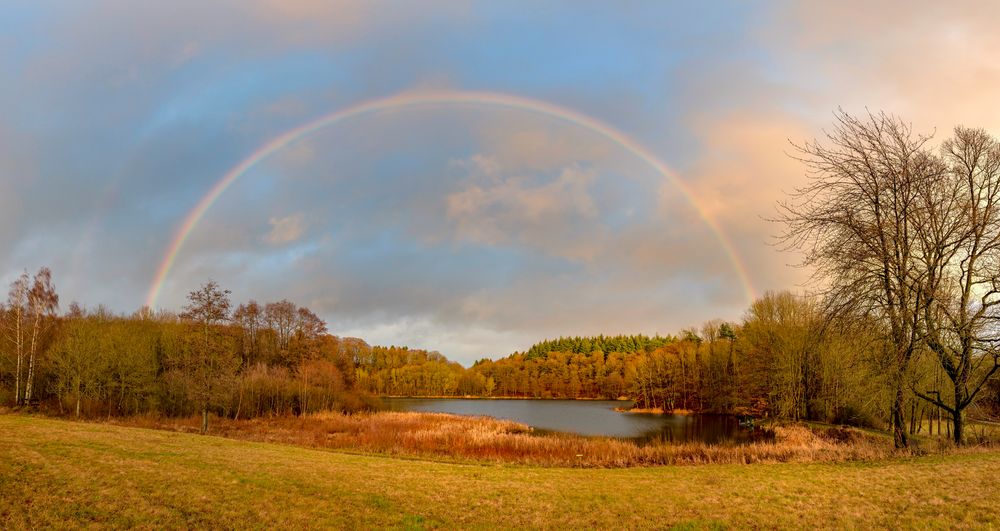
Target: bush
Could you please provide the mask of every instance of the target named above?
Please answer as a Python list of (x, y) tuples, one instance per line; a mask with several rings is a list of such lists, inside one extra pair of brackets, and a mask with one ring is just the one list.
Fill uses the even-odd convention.
[(868, 412), (861, 409), (854, 405), (846, 405), (837, 409), (830, 423), (835, 424), (874, 429), (883, 429), (883, 423)]

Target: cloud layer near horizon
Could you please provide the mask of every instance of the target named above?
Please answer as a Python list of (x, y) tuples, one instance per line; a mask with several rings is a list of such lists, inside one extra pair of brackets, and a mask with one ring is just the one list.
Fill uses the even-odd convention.
[[(102, 0), (84, 5), (14, 2), (0, 19), (0, 279), (7, 283), (24, 268), (52, 266), (62, 298), (129, 312), (141, 305), (169, 242), (186, 214), (226, 171), (268, 140), (312, 118), (363, 100), (424, 88), (507, 92), (572, 108), (623, 130), (673, 167), (730, 237), (757, 290), (799, 289), (806, 272), (786, 266), (797, 258), (771, 247), (773, 203), (802, 181), (802, 168), (788, 156), (789, 142), (817, 137), (837, 107), (853, 112), (883, 108), (944, 139), (953, 125), (979, 126), (1000, 134), (998, 10), (994, 3), (721, 3), (701, 8), (657, 2), (606, 5), (582, 3), (230, 1), (147, 4)], [(587, 129), (522, 110), (458, 105), (384, 112), (323, 130), (288, 147), (249, 171), (217, 202), (192, 234), (164, 287), (160, 305), (177, 309), (188, 291), (212, 276), (241, 299), (291, 298), (322, 315), (335, 333), (435, 349), (464, 363), (525, 348), (542, 337), (594, 333), (670, 333), (710, 318), (739, 319), (747, 303), (743, 288), (717, 238), (676, 188), (626, 149)]]

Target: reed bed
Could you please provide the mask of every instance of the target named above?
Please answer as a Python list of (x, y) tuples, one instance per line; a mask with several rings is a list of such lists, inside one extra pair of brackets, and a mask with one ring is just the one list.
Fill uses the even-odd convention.
[[(829, 462), (855, 460), (873, 460), (912, 454), (918, 450), (899, 451), (892, 448), (891, 441), (882, 436), (848, 428), (820, 428), (796, 424), (774, 425), (774, 440), (743, 444), (669, 443), (641, 444), (626, 440), (547, 433), (541, 435), (522, 423), (483, 417), (469, 417), (435, 413), (399, 412), (376, 412), (359, 414), (321, 413), (296, 417), (277, 417), (246, 420), (216, 419), (210, 433), (228, 438), (391, 455), (482, 462), (571, 467), (625, 467), (667, 465), (691, 465), (717, 463), (736, 464), (794, 462)], [(200, 418), (173, 419), (158, 417), (135, 417), (115, 422), (125, 425), (196, 433), (200, 425)]]

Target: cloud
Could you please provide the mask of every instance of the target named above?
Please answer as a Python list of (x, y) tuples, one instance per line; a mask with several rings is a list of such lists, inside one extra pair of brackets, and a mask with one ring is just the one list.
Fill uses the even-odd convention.
[(300, 213), (278, 218), (273, 217), (268, 220), (272, 228), (264, 237), (264, 241), (272, 245), (282, 245), (297, 241), (302, 237), (306, 230), (307, 226), (304, 215)]
[(530, 170), (547, 169), (570, 160), (587, 160), (595, 163), (605, 161), (612, 157), (616, 146), (603, 137), (581, 127), (539, 123), (537, 118), (526, 120), (524, 116), (506, 116), (498, 113), (495, 119), (479, 129), (478, 134), (481, 144), (493, 156), (503, 161), (509, 169), (520, 170)]
[(835, 109), (861, 114), (868, 109), (889, 111), (912, 123), (918, 133), (937, 133), (937, 140), (944, 139), (957, 124), (984, 127), (1000, 134), (1000, 109), (992, 103), (1000, 86), (1000, 58), (993, 52), (1000, 44), (1000, 37), (990, 29), (1000, 12), (993, 2), (972, 2), (962, 7), (930, 2), (887, 2), (874, 5), (863, 2), (814, 3), (784, 2), (755, 14), (751, 34), (756, 53), (767, 58), (762, 65), (732, 50), (711, 59), (712, 69), (700, 64), (685, 65), (680, 72), (685, 126), (698, 143), (693, 157), (683, 165), (683, 173), (713, 217), (720, 221), (745, 261), (758, 289), (796, 289), (806, 282), (810, 271), (787, 266), (802, 260), (798, 253), (780, 253), (771, 244), (782, 227), (763, 219), (774, 216), (774, 203), (805, 181), (805, 168), (790, 156), (791, 142), (801, 142), (822, 136), (822, 129), (830, 124)]
[(595, 250), (583, 241), (585, 235), (594, 240), (599, 238), (598, 212), (590, 190), (596, 178), (595, 172), (573, 167), (563, 168), (555, 178), (543, 180), (527, 175), (505, 176), (495, 159), (478, 155), (461, 164), (469, 168), (471, 176), (461, 185), (461, 189), (448, 195), (446, 201), (446, 217), (455, 224), (455, 236), (458, 240), (491, 245), (526, 244), (542, 252), (553, 252), (570, 258), (586, 260), (593, 257)]
[(1000, 58), (993, 52), (1000, 44), (1000, 37), (993, 29), (1000, 11), (996, 3), (985, 1), (962, 2), (961, 6), (934, 2), (896, 2), (873, 4), (859, 2), (842, 2), (805, 7), (792, 2), (777, 20), (787, 22), (767, 40), (773, 49), (782, 49), (776, 55), (784, 68), (795, 70), (800, 77), (800, 83), (813, 91), (812, 98), (822, 120), (829, 120), (829, 107), (840, 104), (857, 113), (867, 107), (897, 113), (922, 130), (949, 131), (953, 125), (961, 123), (994, 128), (1000, 127), (1000, 109), (991, 103), (1000, 79)]
[(318, 131), (255, 166), (217, 200), (182, 248), (159, 304), (176, 309), (186, 293), (210, 276), (222, 280), (238, 299), (295, 299), (327, 317), (333, 330), (379, 341), (435, 348), (463, 361), (526, 347), (539, 338), (578, 333), (671, 332), (711, 317), (739, 319), (746, 302), (727, 255), (701, 216), (706, 211), (724, 228), (759, 290), (797, 287), (807, 272), (785, 266), (798, 260), (767, 245), (779, 228), (764, 220), (784, 193), (803, 182), (803, 167), (785, 155), (788, 143), (817, 137), (839, 105), (852, 112), (884, 108), (943, 138), (954, 124), (982, 126), (999, 133), (1000, 35), (993, 30), (1000, 15), (993, 2), (775, 3), (759, 6), (736, 2), (689, 8), (652, 2), (617, 6), (552, 4), (540, 12), (502, 3), (267, 0), (137, 4), (123, 0), (99, 0), (52, 11), (35, 2), (14, 2), (0, 22), (0, 71), (9, 73), (0, 90), (0, 278), (45, 264), (53, 267), (63, 298), (130, 311), (142, 303), (156, 270), (184, 218), (228, 170), (279, 134), (339, 108), (421, 87), (507, 92), (576, 109), (619, 128), (668, 163), (699, 199), (702, 213), (688, 204), (676, 187), (623, 147), (593, 132), (549, 116), (516, 109), (466, 104), (399, 109), (357, 117)]

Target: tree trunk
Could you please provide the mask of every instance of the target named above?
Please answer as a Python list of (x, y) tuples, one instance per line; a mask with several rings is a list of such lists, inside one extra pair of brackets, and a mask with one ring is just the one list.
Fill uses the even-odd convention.
[(201, 433), (206, 435), (208, 428), (208, 407), (204, 407), (202, 413), (202, 426)]
[(956, 407), (953, 412), (952, 418), (954, 427), (953, 435), (953, 439), (956, 445), (962, 445), (963, 443), (964, 422), (962, 410)]
[(908, 447), (908, 438), (905, 427), (905, 420), (903, 408), (904, 396), (901, 382), (897, 387), (896, 395), (893, 403), (891, 419), (892, 423), (893, 435), (894, 444), (896, 448), (904, 448)]
[(29, 404), (31, 400), (33, 391), (33, 383), (35, 368), (37, 341), (39, 329), (39, 321), (41, 317), (41, 313), (36, 311), (32, 328), (32, 336), (30, 345), (28, 370), (25, 388), (25, 404)]
[(240, 387), (240, 391), (238, 405), (234, 416), (234, 420), (238, 420), (241, 411), (243, 399), (244, 391), (243, 385), (241, 383)]
[(81, 410), (81, 384), (79, 379), (76, 379), (75, 386), (76, 401), (75, 414), (77, 419), (79, 419)]
[(21, 405), (21, 379), (23, 360), (22, 308), (18, 306), (15, 311), (15, 337), (16, 359), (16, 366), (15, 405)]
[(21, 404), (21, 384), (22, 362), (22, 356), (20, 345), (18, 345), (16, 359), (17, 357), (16, 370), (16, 374), (15, 381), (16, 379), (15, 392), (15, 404), (16, 406)]

